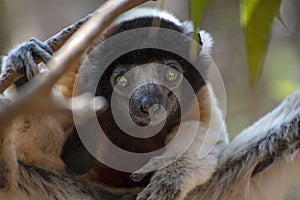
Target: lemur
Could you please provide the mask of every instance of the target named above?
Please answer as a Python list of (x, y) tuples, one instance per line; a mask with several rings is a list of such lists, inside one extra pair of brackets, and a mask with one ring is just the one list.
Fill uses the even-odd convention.
[[(279, 113), (283, 115), (290, 107), (283, 104), (279, 110), (268, 115), (265, 119), (273, 120), (279, 117), (278, 125), (274, 130), (261, 128), (264, 120), (246, 131), (249, 139), (241, 143), (241, 138), (229, 145), (222, 115), (210, 85), (206, 79), (209, 62), (209, 52), (213, 41), (207, 32), (202, 31), (198, 34), (200, 47), (199, 54), (195, 62), (191, 63), (179, 55), (162, 49), (148, 48), (135, 49), (117, 57), (106, 68), (104, 59), (114, 55), (114, 48), (119, 48), (133, 41), (122, 41), (116, 45), (108, 39), (128, 31), (151, 27), (156, 29), (131, 39), (143, 44), (155, 42), (155, 36), (163, 40), (157, 42), (166, 42), (174, 46), (181, 44), (180, 49), (188, 55), (193, 35), (193, 25), (189, 22), (181, 22), (169, 12), (143, 8), (132, 10), (120, 16), (108, 29), (92, 50), (88, 52), (87, 59), (78, 73), (80, 89), (92, 92), (96, 89), (95, 95), (103, 95), (110, 104), (114, 94), (117, 100), (116, 108), (120, 117), (129, 113), (134, 123), (142, 127), (148, 126), (152, 120), (161, 122), (157, 114), (166, 116), (163, 128), (154, 137), (139, 139), (125, 134), (118, 126), (113, 116), (112, 106), (105, 112), (97, 116), (98, 121), (109, 139), (115, 144), (126, 150), (141, 153), (157, 150), (173, 141), (180, 126), (188, 139), (193, 138), (194, 127), (198, 128), (193, 142), (181, 156), (173, 155), (170, 149), (151, 159), (133, 173), (116, 170), (93, 158), (80, 140), (78, 131), (69, 115), (56, 115), (36, 116), (30, 113), (16, 121), (14, 129), (9, 132), (13, 137), (12, 142), (4, 143), (3, 149), (13, 145), (17, 156), (9, 155), (17, 160), (17, 193), (9, 193), (16, 198), (44, 199), (134, 199), (136, 194), (138, 199), (220, 199), (241, 198), (249, 199), (248, 190), (249, 183), (259, 186), (264, 180), (257, 177), (262, 174), (279, 158), (282, 152), (292, 152), (298, 149), (300, 143), (287, 143), (297, 138), (299, 124), (297, 120), (292, 123), (288, 119), (299, 119), (296, 115), (292, 115), (281, 123)], [(36, 40), (32, 40), (11, 51), (4, 60), (3, 67), (13, 66), (16, 71), (27, 76), (16, 84), (18, 88), (40, 72), (33, 61), (32, 55), (38, 56), (46, 63), (51, 57), (51, 52), (45, 44)], [(205, 157), (199, 157), (199, 149), (207, 132), (209, 141), (217, 138), (216, 144)], [(195, 98), (183, 98), (187, 102), (180, 104), (174, 92), (182, 97), (194, 97), (185, 90), (180, 90), (184, 79), (188, 80), (196, 96)], [(161, 37), (166, 29), (182, 34), (186, 40), (174, 41)], [(53, 95), (62, 95), (62, 88), (72, 90), (74, 78), (66, 79), (53, 93)], [(268, 191), (257, 189), (254, 197), (267, 197)], [(281, 134), (275, 131), (285, 123), (292, 127)], [(95, 150), (102, 157), (113, 156), (111, 152)], [(250, 133), (255, 130), (260, 139), (254, 140)], [(172, 147), (179, 149), (186, 147), (179, 143)], [(103, 148), (101, 141), (96, 141), (96, 147)], [(168, 88), (156, 83), (170, 84)], [(227, 180), (236, 181), (232, 187)], [(134, 88), (132, 96), (127, 89)], [(32, 152), (28, 144), (37, 150)], [(197, 71), (197, 67), (202, 69), (203, 74)], [(1, 170), (11, 166), (1, 166)], [(167, 166), (160, 167), (165, 161)], [(0, 194), (4, 199), (5, 191)], [(130, 102), (127, 106), (121, 102)], [(205, 148), (211, 148), (210, 142)], [(245, 172), (248, 179), (243, 179)], [(277, 136), (283, 140), (275, 140)], [(103, 71), (102, 77), (97, 76)], [(208, 127), (211, 122), (214, 127)], [(239, 138), (244, 137), (244, 132)], [(125, 106), (129, 109), (124, 111)], [(6, 171), (2, 170), (4, 176)]]
[[(202, 49), (198, 49), (198, 54), (195, 64), (205, 73), (201, 74), (185, 59), (171, 52), (153, 48), (139, 49), (124, 54), (111, 63), (104, 73), (99, 83), (95, 82), (95, 75), (101, 66), (100, 50), (94, 51), (87, 56), (90, 62), (79, 71), (78, 75), (82, 82), (81, 87), (88, 91), (90, 85), (97, 84), (96, 95), (104, 96), (109, 101), (116, 85), (122, 86), (121, 81), (135, 84), (136, 90), (132, 97), (128, 97), (121, 91), (115, 91), (119, 99), (130, 98), (130, 114), (134, 122), (140, 126), (145, 126), (149, 124), (151, 108), (157, 104), (166, 110), (167, 116), (166, 121), (161, 131), (157, 135), (143, 140), (127, 136), (115, 123), (110, 109), (98, 116), (99, 122), (112, 142), (127, 150), (137, 152), (146, 152), (155, 150), (162, 147), (174, 138), (180, 123), (187, 137), (193, 137), (189, 127), (198, 127), (197, 137), (191, 147), (177, 161), (168, 152), (158, 157), (154, 157), (146, 166), (132, 175), (110, 168), (99, 162), (92, 162), (92, 167), (79, 182), (84, 181), (96, 185), (103, 185), (107, 188), (113, 187), (136, 191), (141, 191), (134, 188), (148, 186), (137, 196), (141, 200), (151, 194), (154, 199), (183, 198), (192, 187), (206, 181), (215, 168), (218, 156), (222, 148), (227, 142), (226, 130), (222, 129), (222, 136), (217, 145), (205, 158), (197, 159), (197, 155), (199, 150), (197, 144), (201, 143), (208, 128), (211, 116), (215, 115), (218, 126), (224, 127), (223, 115), (217, 106), (217, 102), (205, 78), (209, 62), (209, 53), (212, 41), (208, 33), (202, 31), (198, 35)], [(76, 157), (86, 151), (79, 143), (74, 146), (67, 146), (75, 143), (69, 140), (62, 153), (62, 150), (67, 137), (76, 138), (76, 129), (70, 132), (73, 125), (69, 115), (55, 116), (50, 115), (38, 116), (31, 113), (16, 120), (12, 132), (13, 138), (12, 143), (15, 147), (19, 170), (23, 176), (18, 177), (19, 189), (28, 198), (37, 199), (47, 196), (60, 199), (64, 195), (74, 199), (81, 187), (66, 189), (65, 187), (57, 188), (56, 181), (63, 184), (62, 181), (74, 183), (73, 179), (64, 178), (65, 171), (78, 170), (78, 164), (84, 174), (93, 160), (89, 155), (83, 154), (87, 156), (87, 163), (81, 164)], [(105, 47), (107, 39), (124, 31), (137, 29), (143, 27), (156, 27), (158, 36), (161, 30), (168, 29), (184, 35), (186, 40), (180, 48), (187, 56), (193, 34), (193, 25), (189, 22), (181, 22), (174, 16), (168, 12), (155, 9), (146, 8), (142, 9), (135, 9), (120, 16), (106, 32), (101, 40), (101, 46)], [(17, 72), (26, 76), (16, 83), (17, 90), (31, 78), (39, 73), (39, 69), (33, 60), (33, 55), (40, 57), (45, 64), (51, 57), (51, 51), (45, 44), (33, 38), (28, 42), (12, 50), (3, 60), (3, 68), (10, 66)], [(168, 84), (180, 92), (182, 98), (186, 102), (180, 105), (175, 95), (171, 89), (155, 83), (145, 83), (146, 78), (151, 76), (158, 81)], [(180, 87), (182, 81), (180, 77), (187, 79), (190, 83), (193, 91), (196, 95), (192, 96)], [(173, 159), (171, 164), (159, 170), (154, 160)], [(125, 71), (144, 65), (138, 72), (134, 72), (134, 79), (125, 78)], [(46, 184), (38, 184), (48, 180), (51, 173), (58, 173), (62, 180), (57, 179)], [(141, 183), (136, 183), (146, 176), (145, 172), (154, 171), (149, 183), (147, 179)], [(62, 95), (58, 87), (52, 95)], [(118, 109), (120, 115), (125, 114), (122, 105)], [(38, 178), (29, 180), (30, 173), (35, 174)], [(217, 137), (217, 133), (210, 131), (210, 137)], [(154, 38), (140, 38), (147, 42), (152, 41)], [(160, 190), (159, 196), (154, 196), (158, 186)], [(67, 195), (73, 190), (77, 190), (71, 196)], [(165, 185), (160, 189), (159, 183)], [(69, 153), (75, 149), (74, 155)], [(201, 115), (195, 115), (198, 111)], [(179, 145), (175, 148), (183, 148)], [(114, 54), (112, 48), (110, 53)], [(178, 44), (173, 40), (174, 45)], [(63, 160), (60, 157), (61, 152)]]
[[(183, 131), (184, 139), (192, 141), (194, 136), (196, 136), (192, 144), (183, 155), (177, 159), (175, 153), (168, 150), (161, 155), (154, 157), (143, 167), (132, 174), (107, 166), (106, 163), (96, 162), (90, 170), (84, 176), (106, 186), (126, 189), (141, 186), (146, 188), (138, 195), (138, 199), (182, 199), (195, 185), (203, 183), (210, 177), (217, 163), (218, 155), (228, 142), (224, 119), (212, 89), (206, 78), (210, 62), (209, 53), (213, 42), (211, 36), (203, 30), (198, 33), (199, 45), (196, 59), (193, 64), (186, 59), (190, 56), (190, 47), (194, 31), (194, 25), (190, 22), (181, 22), (174, 16), (168, 12), (150, 8), (139, 8), (124, 14), (106, 31), (100, 42), (88, 56), (78, 73), (80, 84), (83, 89), (99, 96), (104, 96), (111, 105), (109, 109), (98, 116), (98, 121), (105, 134), (113, 144), (125, 150), (136, 153), (145, 153), (155, 151), (172, 142), (178, 131), (179, 126)], [(121, 128), (116, 120), (113, 112), (117, 113), (117, 117), (124, 121), (127, 116), (139, 127), (149, 126), (150, 123), (156, 120), (151, 112), (158, 113), (157, 116), (163, 115), (161, 110), (165, 110), (167, 116), (161, 130), (153, 136), (142, 138), (148, 134), (140, 130), (137, 136), (132, 136)], [(83, 146), (79, 145), (77, 130), (74, 130), (75, 140), (73, 136), (64, 148), (63, 157), (70, 170), (74, 170), (80, 173), (84, 173), (83, 168), (87, 169), (87, 161), (80, 162), (77, 156), (90, 157)], [(201, 148), (212, 149), (205, 157), (199, 159), (199, 150), (208, 131), (207, 144)], [(180, 41), (175, 41), (176, 37), (171, 35), (165, 35), (167, 30), (182, 34)], [(114, 156), (111, 150), (106, 150), (99, 153), (102, 158)], [(175, 53), (170, 50), (151, 47), (153, 45), (168, 44)], [(187, 144), (179, 143), (171, 148), (180, 149), (186, 148)], [(160, 164), (168, 161), (172, 164), (158, 170)], [(191, 85), (192, 91), (185, 88), (184, 79)], [(116, 55), (122, 48), (126, 49), (124, 54)], [(99, 146), (105, 149), (105, 145), (100, 138)], [(176, 54), (180, 50), (186, 58)], [(120, 162), (126, 162), (126, 159), (119, 158)], [(141, 46), (134, 49), (136, 43)], [(154, 172), (150, 176), (146, 172)], [(217, 141), (213, 147), (212, 141)], [(136, 35), (131, 31), (136, 31)], [(110, 58), (111, 62), (107, 63)]]

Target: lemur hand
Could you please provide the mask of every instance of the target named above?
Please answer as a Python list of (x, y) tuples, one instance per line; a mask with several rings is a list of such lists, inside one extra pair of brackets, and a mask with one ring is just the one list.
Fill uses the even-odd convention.
[[(184, 158), (179, 158), (178, 160), (163, 168), (155, 172), (150, 182), (146, 188), (141, 192), (137, 195), (137, 200), (178, 200), (183, 198), (184, 194), (184, 182), (186, 174), (186, 173), (185, 169), (183, 165), (187, 163), (184, 162)], [(142, 178), (137, 176), (135, 173), (133, 178), (138, 178), (136, 179)]]
[(34, 38), (33, 38), (29, 40), (29, 41), (22, 44), (11, 50), (8, 54), (8, 55), (3, 58), (2, 63), (2, 71), (5, 69), (9, 68), (13, 70), (17, 73), (21, 75), (26, 75), (22, 78), (21, 78), (15, 83), (17, 87), (22, 85), (35, 76), (40, 72), (40, 68), (39, 67), (36, 63), (34, 59), (36, 57), (42, 60), (42, 62), (46, 63), (50, 60), (52, 56), (52, 52), (49, 46), (43, 42), (40, 41)]

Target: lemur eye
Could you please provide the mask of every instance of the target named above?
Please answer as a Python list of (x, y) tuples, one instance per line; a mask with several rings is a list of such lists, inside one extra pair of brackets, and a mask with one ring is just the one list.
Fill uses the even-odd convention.
[(125, 75), (123, 75), (117, 78), (117, 84), (122, 87), (126, 87), (128, 85), (128, 81)]
[(176, 81), (178, 77), (178, 72), (176, 70), (172, 69), (167, 69), (166, 73), (165, 74), (165, 79), (170, 82)]

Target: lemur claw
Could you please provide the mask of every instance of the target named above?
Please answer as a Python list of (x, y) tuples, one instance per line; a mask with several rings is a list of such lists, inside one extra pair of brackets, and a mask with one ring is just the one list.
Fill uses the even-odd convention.
[(182, 191), (180, 179), (179, 178), (179, 182), (174, 181), (173, 178), (169, 179), (168, 175), (172, 176), (171, 174), (165, 173), (158, 173), (160, 174), (155, 174), (152, 178), (148, 186), (141, 191), (137, 196), (136, 200), (174, 200), (179, 199), (180, 195)]
[(139, 182), (143, 180), (148, 174), (149, 173), (135, 173), (137, 172), (133, 173), (131, 176), (131, 179), (135, 182)]

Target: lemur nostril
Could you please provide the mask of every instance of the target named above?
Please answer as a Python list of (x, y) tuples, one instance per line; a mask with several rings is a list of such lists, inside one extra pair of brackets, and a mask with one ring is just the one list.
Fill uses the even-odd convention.
[(148, 112), (144, 110), (143, 106), (141, 104), (140, 109), (143, 113), (149, 114), (148, 113)]
[(156, 104), (158, 104), (158, 99), (155, 97), (147, 97), (147, 96), (143, 98), (141, 104), (141, 108), (142, 112), (150, 113), (149, 112), (150, 108)]

